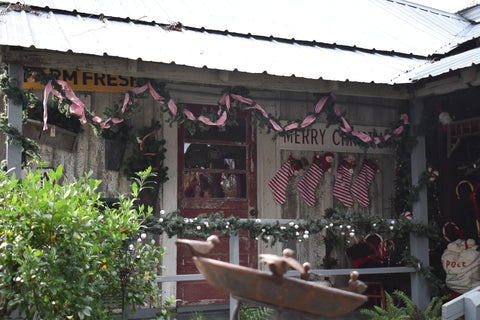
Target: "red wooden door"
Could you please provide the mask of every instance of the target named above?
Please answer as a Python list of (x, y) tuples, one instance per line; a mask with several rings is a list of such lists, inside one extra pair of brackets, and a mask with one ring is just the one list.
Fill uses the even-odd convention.
[[(237, 116), (238, 126), (229, 126), (222, 130), (215, 126), (209, 127), (207, 131), (197, 129), (193, 134), (185, 126), (179, 127), (178, 176), (178, 206), (181, 215), (187, 218), (193, 218), (203, 213), (223, 212), (225, 216), (236, 216), (242, 218), (251, 218), (256, 216), (256, 155), (255, 134), (251, 127), (249, 116), (238, 111)], [(228, 293), (220, 291), (212, 287), (205, 281), (186, 281), (177, 283), (177, 297), (182, 305), (196, 305), (216, 303), (227, 303), (229, 299)], [(240, 232), (240, 265), (257, 268), (257, 242), (249, 239), (248, 232)], [(182, 246), (177, 246), (177, 274), (194, 274), (198, 273), (188, 250)], [(223, 261), (229, 261), (229, 244), (227, 238), (220, 237), (221, 242), (211, 257)], [(191, 105), (187, 107), (194, 113), (199, 114), (202, 110), (219, 107)]]

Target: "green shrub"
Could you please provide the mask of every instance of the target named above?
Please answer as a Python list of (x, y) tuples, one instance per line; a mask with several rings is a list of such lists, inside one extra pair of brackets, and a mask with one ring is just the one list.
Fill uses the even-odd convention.
[(134, 203), (142, 183), (148, 176), (149, 171), (142, 173), (132, 187), (132, 197), (122, 197), (115, 206), (105, 206), (96, 190), (102, 181), (91, 179), (89, 174), (80, 179), (71, 181), (63, 177), (63, 167), (59, 166), (57, 170), (43, 174), (39, 171), (29, 171), (23, 179), (10, 178), (4, 171), (0, 173), (0, 317), (7, 320), (15, 309), (24, 319), (109, 319), (109, 310), (104, 302), (105, 297), (122, 296), (121, 306), (132, 306), (159, 301), (160, 291), (155, 279), (159, 271), (162, 251), (142, 233), (143, 208), (137, 208)]

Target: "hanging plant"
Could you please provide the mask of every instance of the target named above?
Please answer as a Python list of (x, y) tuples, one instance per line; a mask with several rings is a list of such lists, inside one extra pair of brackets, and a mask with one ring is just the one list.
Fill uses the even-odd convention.
[(130, 178), (136, 176), (137, 171), (142, 171), (149, 167), (152, 167), (152, 172), (156, 174), (155, 180), (158, 182), (164, 182), (168, 180), (167, 173), (168, 168), (163, 166), (163, 162), (165, 159), (165, 154), (166, 150), (164, 146), (166, 142), (164, 139), (158, 140), (155, 138), (155, 134), (160, 130), (161, 126), (158, 121), (152, 121), (152, 124), (139, 130), (136, 139), (137, 144), (134, 147), (132, 154), (127, 161), (128, 165), (124, 172), (126, 176)]

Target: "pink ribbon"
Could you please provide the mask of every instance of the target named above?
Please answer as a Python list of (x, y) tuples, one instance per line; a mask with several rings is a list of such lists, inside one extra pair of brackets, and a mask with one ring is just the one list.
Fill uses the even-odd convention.
[(184, 109), (183, 112), (186, 116), (188, 120), (194, 120), (196, 119), (192, 112), (187, 109)]
[(269, 121), (272, 125), (275, 130), (279, 132), (282, 132), (283, 130), (276, 122), (271, 119)]
[(215, 122), (213, 122), (208, 118), (204, 116), (199, 116), (198, 119), (200, 121), (207, 125), (214, 126), (225, 126), (226, 118), (227, 120), (227, 115), (226, 111), (224, 111), (221, 117)]
[(338, 104), (335, 104), (334, 111), (337, 116), (341, 116), (341, 112), (340, 112)]
[(312, 124), (316, 119), (317, 118), (313, 115), (310, 115), (306, 117), (303, 121), (301, 125), (301, 128), (304, 128)]
[(341, 128), (340, 128), (343, 132), (348, 133), (352, 131), (351, 127), (350, 126), (344, 117), (341, 117), (342, 123), (343, 121), (343, 126), (345, 127)]
[(374, 139), (374, 143), (377, 145), (381, 143), (381, 139), (379, 137), (375, 137)]
[(211, 119), (204, 117), (206, 116), (199, 116), (198, 119), (200, 121), (207, 125), (213, 126), (214, 125), (216, 124), (210, 120)]
[(256, 104), (254, 105), (256, 106), (250, 107), (245, 108), (245, 110), (255, 109), (260, 111), (264, 117), (268, 119), (269, 117), (267, 113), (260, 105)]
[(227, 108), (228, 111), (230, 108), (230, 96), (228, 94), (224, 93), (219, 101), (220, 104), (225, 104)]
[(250, 105), (253, 103), (253, 100), (248, 98), (246, 98), (242, 96), (234, 94), (231, 94), (231, 97), (240, 102)]
[(126, 109), (127, 104), (131, 104), (129, 93), (127, 93), (129, 92), (125, 93), (125, 96), (122, 109), (121, 110), (122, 113), (124, 113)]
[(44, 123), (43, 130), (47, 130), (48, 129), (47, 122), (48, 117), (47, 106), (47, 101), (49, 96), (53, 89), (51, 84), (51, 80), (50, 80), (45, 87), (44, 91), (44, 95), (43, 108), (44, 108), (43, 119)]
[(159, 95), (155, 90), (151, 84), (149, 80), (146, 84), (140, 87), (133, 88), (132, 90), (135, 94), (139, 94), (142, 93), (148, 89), (153, 98), (162, 104), (165, 99), (165, 98)]
[(224, 111), (221, 117), (217, 120), (215, 124), (218, 126), (223, 126), (221, 127), (225, 126), (225, 124), (227, 117), (227, 113), (228, 112)]
[(176, 115), (177, 111), (177, 107), (175, 103), (174, 103), (172, 99), (171, 98), (168, 102), (168, 107), (170, 111), (173, 115)]
[(150, 93), (154, 99), (158, 102), (163, 103), (163, 100), (165, 100), (165, 98), (159, 95), (155, 90), (151, 84), (149, 80), (147, 83)]
[(357, 137), (364, 142), (367, 143), (372, 141), (372, 139), (369, 135), (364, 132), (357, 132), (353, 131), (352, 134), (353, 135)]
[(386, 141), (391, 138), (391, 135), (387, 134), (383, 136), (384, 141)]
[(315, 106), (315, 113), (320, 113), (322, 110), (325, 104), (328, 99), (328, 96), (323, 96), (325, 97), (320, 98), (316, 105)]
[(136, 94), (139, 94), (144, 92), (148, 87), (148, 83), (140, 87), (136, 87), (131, 90)]
[[(83, 124), (88, 123), (85, 115), (84, 104), (75, 94), (72, 88), (68, 85), (66, 81), (58, 80), (56, 82), (60, 85), (65, 92), (66, 96), (72, 103), (69, 109), (71, 113), (81, 116)], [(60, 92), (53, 88), (51, 79), (45, 87), (44, 92), (44, 100), (43, 104), (44, 110), (43, 119), (44, 123), (43, 130), (48, 130), (47, 122), (48, 118), (47, 107), (48, 98), (51, 92), (55, 96), (60, 99), (64, 99)]]
[(70, 106), (70, 112), (79, 116), (82, 118), (82, 122), (83, 124), (87, 123), (87, 119), (85, 116), (85, 104), (77, 97), (73, 91), (73, 90), (68, 84), (66, 81), (58, 80), (57, 79), (57, 83), (62, 86), (62, 88), (65, 92), (65, 94), (70, 101), (72, 101), (72, 104)]
[(112, 117), (114, 118), (109, 118), (107, 119), (100, 125), (102, 129), (106, 129), (110, 128), (110, 124), (107, 123), (112, 122), (113, 124), (117, 124), (122, 122), (125, 120), (120, 118)]
[(93, 122), (98, 124), (102, 122), (102, 119), (98, 116), (94, 116), (92, 119)]
[(394, 134), (398, 135), (404, 131), (404, 126), (402, 125), (400, 126), (393, 131)]
[(283, 129), (286, 131), (287, 131), (298, 128), (299, 124), (297, 123), (293, 123), (288, 125)]

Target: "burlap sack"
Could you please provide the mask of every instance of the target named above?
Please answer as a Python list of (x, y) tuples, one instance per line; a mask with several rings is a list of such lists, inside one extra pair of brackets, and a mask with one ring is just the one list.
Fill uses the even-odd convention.
[(458, 293), (464, 293), (479, 286), (480, 286), (480, 252), (476, 250), (478, 247), (473, 239), (458, 239), (448, 245), (441, 258), (443, 267), (446, 273), (446, 285), (452, 290)]

